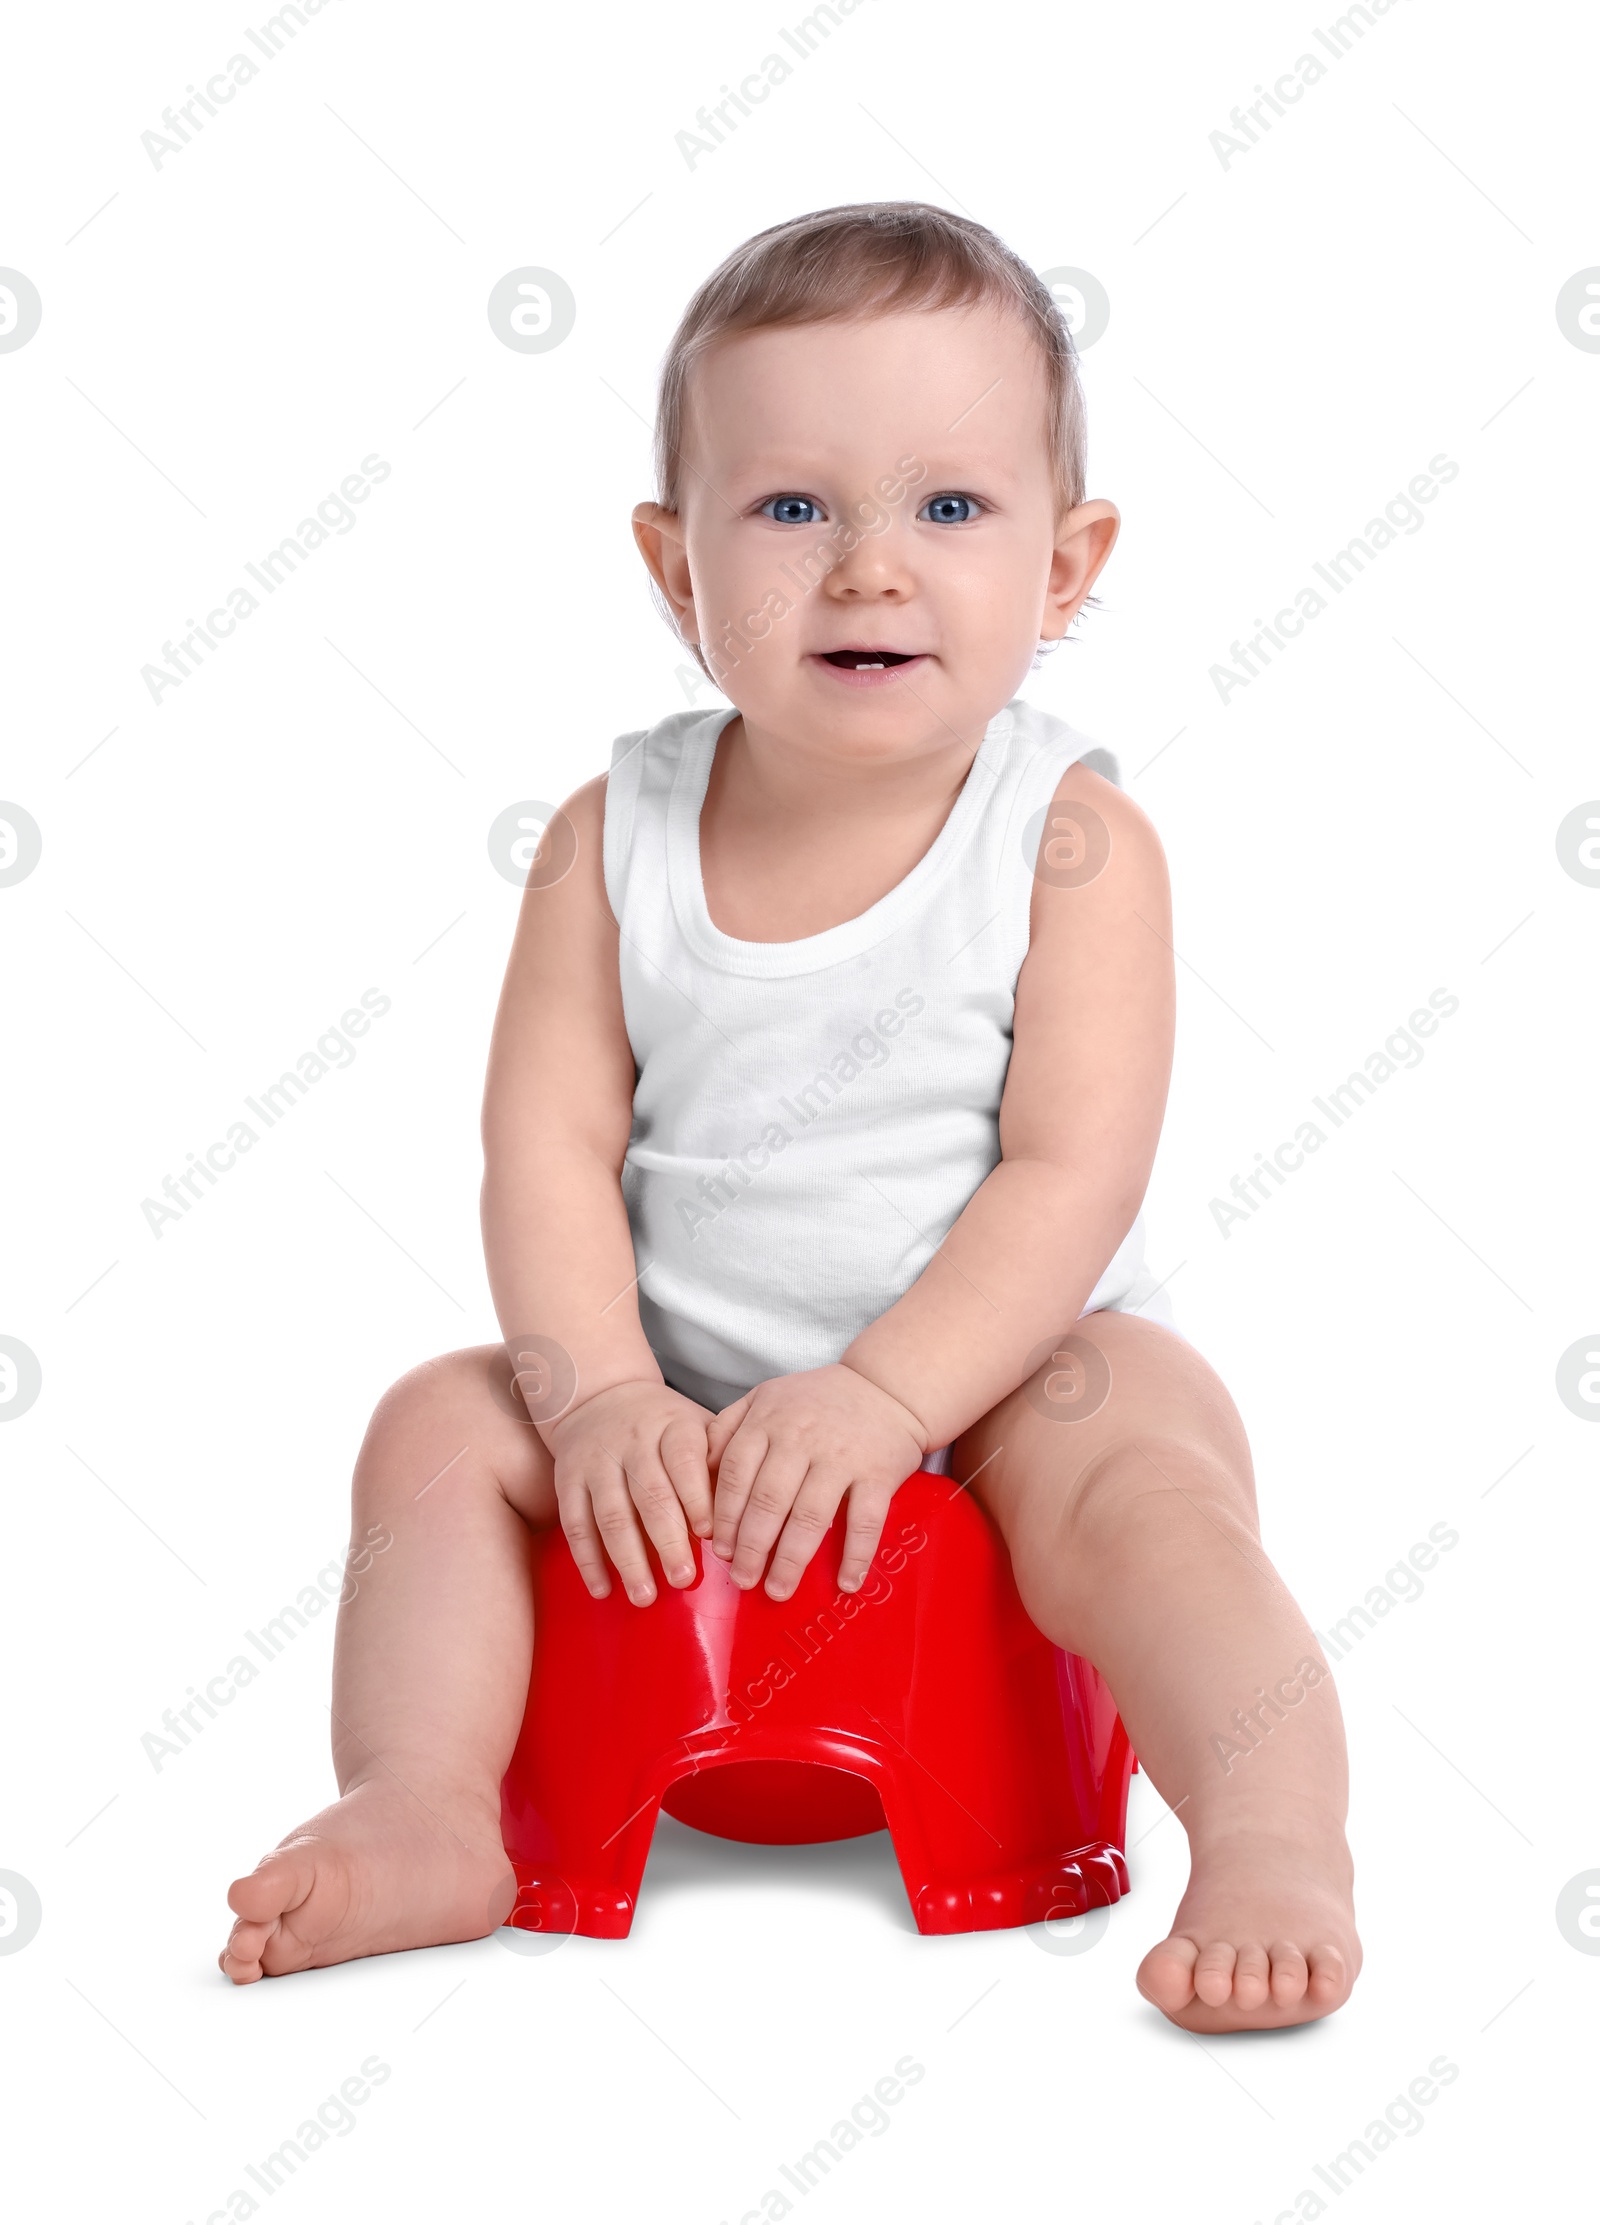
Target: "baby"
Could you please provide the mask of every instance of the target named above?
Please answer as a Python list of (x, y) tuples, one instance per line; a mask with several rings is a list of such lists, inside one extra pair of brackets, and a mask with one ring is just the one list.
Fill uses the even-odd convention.
[[(786, 1599), (847, 1499), (840, 1588), (862, 1585), (896, 1487), (920, 1465), (967, 1483), (1007, 1543), (1024, 1606), (1045, 1636), (1104, 1673), (1142, 1765), (1189, 1835), (1191, 1877), (1169, 1932), (1139, 1965), (1140, 1992), (1192, 2032), (1293, 2025), (1338, 2008), (1357, 1976), (1341, 1713), (1319, 1645), (1261, 1548), (1247, 1436), (1224, 1384), (1181, 1334), (1143, 1258), (1140, 1213), (1168, 1092), (1175, 1004), (1168, 880), (1154, 828), (1064, 725), (1013, 698), (1043, 644), (1064, 637), (1114, 547), (1118, 511), (1084, 495), (1084, 417), (1071, 338), (1041, 281), (984, 227), (919, 203), (835, 208), (769, 229), (739, 248), (693, 298), (665, 363), (657, 435), (659, 499), (634, 511), (635, 540), (678, 633), (735, 709), (677, 713), (616, 743), (609, 773), (580, 787), (547, 830), (526, 889), (494, 1030), (483, 1111), (485, 1260), (509, 1349), (546, 1355), (514, 1404), (502, 1347), (463, 1350), (417, 1367), (380, 1400), (354, 1469), (354, 1535), (392, 1534), (340, 1614), (334, 1666), (334, 1760), (342, 1795), (232, 1885), (224, 1972), (236, 1982), (487, 1933), (513, 1897), (498, 1795), (521, 1721), (533, 1643), (528, 1533), (559, 1524), (595, 1597), (618, 1579), (641, 1611), (657, 1589), (696, 1581), (696, 1538), (729, 1563), (734, 1583)], [(1069, 1331), (1095, 1385), (1068, 1427), (1046, 1386)]]

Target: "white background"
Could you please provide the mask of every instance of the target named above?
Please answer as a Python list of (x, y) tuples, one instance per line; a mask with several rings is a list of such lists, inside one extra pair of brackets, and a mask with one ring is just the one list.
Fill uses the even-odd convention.
[[(1594, 21), (1577, 8), (1399, 0), (1337, 64), (1311, 38), (1335, 7), (941, 8), (867, 0), (728, 142), (689, 168), (674, 136), (771, 51), (799, 6), (582, 11), (336, 0), (159, 171), (139, 140), (267, 11), (99, 5), (12, 18), (0, 180), (0, 258), (40, 289), (41, 329), (1, 362), (6, 796), (41, 824), (41, 865), (0, 897), (9, 1069), (1, 1329), (38, 1355), (43, 1391), (0, 1435), (8, 1606), (1, 1864), (37, 1887), (44, 1924), (0, 1969), (6, 2156), (28, 2215), (202, 2220), (371, 2054), (392, 2076), (268, 2206), (284, 2216), (739, 2218), (904, 2054), (926, 2067), (890, 2121), (796, 2207), (824, 2216), (1274, 2219), (1306, 2188), (1367, 2219), (1534, 2210), (1574, 2159), (1600, 1964), (1557, 1930), (1557, 1892), (1600, 1860), (1590, 1747), (1596, 1429), (1556, 1396), (1557, 1360), (1598, 1328), (1591, 1049), (1599, 893), (1561, 869), (1556, 826), (1599, 792), (1593, 695), (1594, 408), (1600, 361), (1557, 328), (1557, 290), (1600, 257), (1593, 159)], [(884, 1838), (813, 1852), (730, 1848), (662, 1823), (632, 1939), (519, 1956), (492, 1939), (232, 1991), (215, 1970), (227, 1880), (327, 1797), (328, 1616), (158, 1774), (139, 1740), (344, 1546), (348, 1468), (375, 1397), (420, 1357), (496, 1334), (476, 1230), (480, 1078), (518, 892), (489, 865), (486, 829), (510, 802), (560, 798), (685, 695), (630, 540), (658, 360), (689, 291), (749, 232), (809, 207), (929, 197), (990, 223), (1038, 268), (1088, 268), (1110, 295), (1110, 328), (1085, 355), (1093, 491), (1125, 512), (1104, 603), (1027, 691), (1116, 753), (1172, 861), (1181, 1004), (1177, 1075), (1145, 1218), (1181, 1324), (1234, 1391), (1254, 1443), (1269, 1551), (1323, 1629), (1441, 1521), (1460, 1542), (1341, 1664), (1366, 1975), (1338, 2018), (1292, 2035), (1200, 2043), (1164, 2024), (1131, 1983), (1183, 1885), (1182, 1832), (1136, 1779), (1132, 1890), (1091, 1952), (1051, 1955), (1030, 1932), (918, 1940)], [(361, 1050), (157, 1240), (142, 1203), (371, 985), (394, 1001)], [(139, 672), (373, 451), (392, 476), (197, 675), (153, 705)], [(1207, 672), (1442, 451), (1460, 475), (1266, 674), (1223, 705)], [(1320, 1153), (1225, 1241), (1210, 1205), (1439, 987), (1460, 1009)], [(548, 354), (515, 354), (488, 327), (489, 288), (525, 263), (559, 271), (579, 305), (572, 336)], [(1460, 2076), (1343, 2197), (1313, 2175), (1440, 2054)], [(1307, 51), (1329, 74), (1226, 169), (1208, 137)]]

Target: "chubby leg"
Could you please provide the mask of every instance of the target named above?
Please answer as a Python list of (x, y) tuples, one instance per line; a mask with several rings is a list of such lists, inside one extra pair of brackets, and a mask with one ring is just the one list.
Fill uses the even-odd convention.
[(489, 1369), (501, 1350), (488, 1345), (425, 1363), (392, 1387), (374, 1413), (354, 1470), (351, 1560), (336, 1636), (332, 1710), (334, 1763), (342, 1798), (301, 1826), (228, 1891), (237, 1919), (219, 1965), (236, 1984), (376, 1953), (483, 1936), (496, 1927), (514, 1899), (514, 1880), (500, 1840), (500, 1784), (521, 1723), (532, 1659), (529, 1529), (558, 1521), (552, 1465), (537, 1432), (491, 1394)]
[(1260, 1546), (1250, 1454), (1241, 1421), (1224, 1387), (1200, 1354), (1173, 1330), (1109, 1310), (1084, 1317), (1075, 1329), (1110, 1371), (1107, 1393), (1101, 1367), (1047, 1366), (958, 1440), (952, 1463), (1002, 1528), (1027, 1611), (1051, 1641), (1090, 1660), (1106, 1678), (1143, 1768), (1187, 1829), (1192, 1874), (1169, 1935), (1143, 1959), (1139, 1990), (1174, 2022), (1197, 2033), (1278, 2027), (1322, 2016), (1345, 2001), (1360, 1967), (1346, 1838), (1347, 1770), (1340, 1708), (1320, 1646)]

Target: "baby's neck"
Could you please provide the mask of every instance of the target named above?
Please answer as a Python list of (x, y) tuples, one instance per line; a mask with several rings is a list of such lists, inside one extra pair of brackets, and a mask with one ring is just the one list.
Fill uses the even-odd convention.
[(736, 715), (719, 737), (700, 820), (701, 872), (709, 915), (716, 928), (743, 941), (797, 941), (859, 916), (904, 880), (935, 841), (971, 771), (982, 738), (947, 735), (914, 756), (874, 761), (762, 734)]

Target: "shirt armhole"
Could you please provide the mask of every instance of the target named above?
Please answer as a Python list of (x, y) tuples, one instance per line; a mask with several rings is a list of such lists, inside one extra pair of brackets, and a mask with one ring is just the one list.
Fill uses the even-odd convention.
[(631, 853), (635, 809), (643, 766), (644, 746), (649, 729), (621, 735), (614, 742), (606, 789), (603, 826), (603, 872), (607, 897), (615, 920), (621, 926), (625, 907), (628, 865)]
[(1101, 746), (1095, 746), (1082, 751), (1076, 761), (1080, 761), (1119, 789), (1123, 787), (1118, 759), (1113, 752)]
[(1040, 749), (1019, 787), (1012, 806), (1015, 832), (1008, 832), (1006, 852), (1009, 861), (1013, 843), (1030, 887), (1036, 863), (1036, 844), (1031, 856), (1022, 840), (1033, 819), (1038, 817), (1040, 839), (1044, 831), (1043, 816), (1067, 772), (1079, 761), (1121, 789), (1120, 768), (1115, 754), (1102, 746), (1087, 744), (1086, 738), (1061, 724), (1047, 747)]

